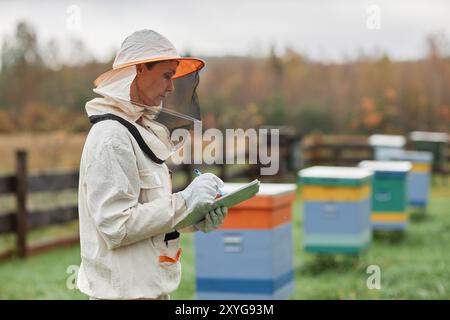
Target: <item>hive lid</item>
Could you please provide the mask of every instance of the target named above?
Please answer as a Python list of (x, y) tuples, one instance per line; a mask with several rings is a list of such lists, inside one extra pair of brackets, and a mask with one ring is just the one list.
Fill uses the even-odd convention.
[(370, 181), (372, 175), (373, 175), (371, 171), (362, 168), (354, 167), (346, 167), (324, 166), (314, 166), (299, 171), (298, 175), (300, 179), (303, 184), (346, 185), (360, 185), (369, 181)]
[[(296, 191), (296, 186), (295, 184), (261, 183), (259, 189), (257, 196), (262, 196), (271, 195), (275, 196), (280, 195), (287, 193)], [(226, 193), (230, 193), (239, 188), (245, 185), (245, 183), (225, 183), (225, 186), (221, 189)]]
[(386, 147), (401, 148), (405, 145), (406, 141), (405, 137), (404, 137), (400, 135), (390, 135), (374, 134), (369, 137), (369, 143), (371, 146), (380, 147)]
[(366, 161), (361, 161), (359, 164), (360, 167), (363, 168), (376, 172), (388, 172), (405, 173), (411, 170), (412, 167), (411, 162), (405, 161), (378, 161), (364, 160)]
[(447, 143), (449, 139), (447, 133), (439, 132), (430, 132), (418, 131), (414, 131), (410, 133), (410, 139), (413, 141), (417, 141), (438, 142), (442, 142)]

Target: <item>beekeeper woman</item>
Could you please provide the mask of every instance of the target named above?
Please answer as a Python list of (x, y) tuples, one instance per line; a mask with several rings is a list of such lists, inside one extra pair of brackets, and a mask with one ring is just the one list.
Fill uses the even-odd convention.
[[(171, 175), (165, 162), (184, 142), (176, 144), (169, 138), (172, 131), (181, 128), (188, 130), (201, 118), (195, 92), (199, 80), (198, 72), (204, 65), (203, 60), (187, 57), (180, 57), (173, 45), (162, 35), (150, 30), (141, 30), (132, 34), (125, 39), (114, 61), (113, 68), (96, 79), (94, 92), (102, 96), (86, 103), (86, 111), (93, 125), (87, 137), (81, 158), (79, 186), (79, 206), (81, 261), (77, 283), (78, 288), (92, 299), (168, 299), (170, 293), (178, 287), (181, 278), (179, 234), (173, 227), (188, 215), (197, 205), (212, 202), (223, 182), (214, 174), (203, 174), (196, 178), (182, 192), (172, 193)], [(207, 233), (222, 224), (228, 208), (220, 208), (208, 213), (205, 220), (180, 232), (200, 230)]]

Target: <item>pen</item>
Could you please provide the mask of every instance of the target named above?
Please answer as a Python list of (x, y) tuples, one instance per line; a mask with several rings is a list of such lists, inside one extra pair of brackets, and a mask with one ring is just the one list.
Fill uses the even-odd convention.
[[(202, 172), (198, 169), (194, 169), (195, 174), (198, 176), (202, 174)], [(219, 188), (218, 187), (218, 192), (221, 197), (225, 195), (225, 193)]]

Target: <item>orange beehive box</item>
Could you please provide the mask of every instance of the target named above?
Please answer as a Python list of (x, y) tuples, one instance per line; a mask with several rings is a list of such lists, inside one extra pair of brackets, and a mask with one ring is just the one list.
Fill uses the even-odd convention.
[[(259, 192), (256, 196), (228, 209), (228, 214), (220, 229), (272, 229), (282, 224), (292, 222), (292, 204), (296, 196), (296, 184), (283, 184), (261, 183)], [(239, 183), (226, 183), (223, 192), (228, 193), (244, 185)]]

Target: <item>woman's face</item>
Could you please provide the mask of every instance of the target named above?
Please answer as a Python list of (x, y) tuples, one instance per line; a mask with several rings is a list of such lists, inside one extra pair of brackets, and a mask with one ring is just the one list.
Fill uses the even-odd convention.
[(154, 64), (149, 70), (145, 64), (140, 64), (136, 66), (137, 75), (132, 84), (131, 91), (131, 100), (148, 106), (159, 106), (163, 100), (167, 97), (168, 94), (174, 91), (174, 86), (172, 78), (176, 71), (178, 65), (178, 61), (165, 61)]

